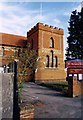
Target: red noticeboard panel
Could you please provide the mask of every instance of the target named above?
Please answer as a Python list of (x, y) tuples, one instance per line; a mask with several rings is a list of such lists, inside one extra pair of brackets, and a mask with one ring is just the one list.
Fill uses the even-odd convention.
[(67, 73), (70, 74), (83, 74), (83, 60), (77, 59), (73, 60), (66, 61)]
[(83, 67), (83, 62), (66, 62), (66, 67), (73, 67), (74, 66)]
[(75, 69), (71, 68), (73, 69), (69, 69), (68, 68), (67, 73), (74, 74), (83, 74), (83, 69)]

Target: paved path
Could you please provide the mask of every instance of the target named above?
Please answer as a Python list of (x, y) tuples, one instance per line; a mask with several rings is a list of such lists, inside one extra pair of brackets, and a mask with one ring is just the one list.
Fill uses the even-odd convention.
[(27, 83), (25, 84), (24, 85), (24, 86), (22, 94), (23, 101), (27, 104), (31, 104), (30, 103), (34, 105), (35, 107), (35, 113), (34, 111), (35, 118), (81, 118), (81, 97), (71, 98), (65, 97), (59, 92), (52, 90), (48, 89), (48, 88), (37, 85), (34, 83)]

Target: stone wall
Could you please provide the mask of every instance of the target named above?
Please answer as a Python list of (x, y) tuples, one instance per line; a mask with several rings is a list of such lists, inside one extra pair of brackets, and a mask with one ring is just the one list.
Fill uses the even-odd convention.
[(0, 101), (0, 109), (1, 107), (0, 112), (1, 118), (6, 118), (7, 119), (11, 118), (12, 120), (13, 114), (13, 74), (11, 73), (3, 73), (1, 74), (0, 75), (0, 79), (1, 77), (0, 81), (1, 85), (0, 83), (0, 91), (1, 89), (0, 94), (1, 92)]

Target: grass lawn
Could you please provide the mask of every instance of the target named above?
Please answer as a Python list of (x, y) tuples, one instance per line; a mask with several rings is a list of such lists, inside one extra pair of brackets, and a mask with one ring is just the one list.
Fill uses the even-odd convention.
[(69, 84), (65, 81), (59, 81), (61, 82), (51, 83), (42, 83), (39, 85), (47, 87), (53, 90), (59, 91), (66, 95), (67, 95), (68, 85)]

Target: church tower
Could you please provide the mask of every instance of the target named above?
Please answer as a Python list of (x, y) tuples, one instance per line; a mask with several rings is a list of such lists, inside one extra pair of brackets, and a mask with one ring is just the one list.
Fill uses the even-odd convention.
[(32, 28), (28, 33), (27, 31), (27, 37), (31, 44), (32, 48), (32, 49), (36, 49), (38, 53), (38, 63), (37, 68), (35, 72), (35, 81), (46, 82), (54, 82), (60, 80), (65, 80), (66, 77), (65, 68), (64, 60), (63, 39), (64, 32), (63, 29), (55, 27), (55, 28), (52, 26), (45, 25), (41, 23), (37, 23), (37, 25)]

